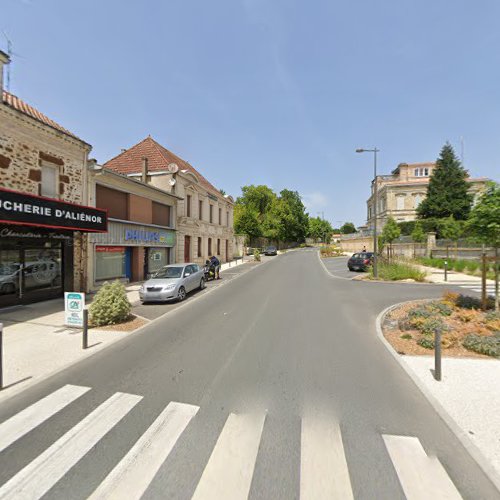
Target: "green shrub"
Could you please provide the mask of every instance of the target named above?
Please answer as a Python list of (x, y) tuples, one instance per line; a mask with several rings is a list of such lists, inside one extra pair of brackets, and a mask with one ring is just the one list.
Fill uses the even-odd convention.
[(419, 329), (423, 335), (433, 335), (437, 333), (443, 333), (449, 330), (447, 326), (440, 317), (431, 317), (426, 319), (420, 324)]
[(405, 334), (401, 335), (401, 338), (407, 340), (411, 340), (413, 338), (412, 335), (408, 334)]
[(440, 315), (445, 316), (450, 316), (453, 312), (453, 308), (448, 305), (448, 304), (441, 302), (434, 302), (430, 304), (430, 307), (439, 313)]
[(470, 260), (466, 262), (465, 270), (470, 273), (472, 274), (476, 273), (479, 268), (479, 262)]
[(456, 305), (461, 308), (468, 309), (480, 309), (481, 307), (481, 300), (475, 297), (463, 295), (464, 294), (460, 294), (456, 300)]
[(409, 319), (418, 318), (422, 318), (426, 319), (434, 315), (436, 313), (427, 305), (419, 305), (412, 309), (408, 312), (408, 317)]
[(117, 324), (125, 321), (130, 317), (131, 305), (127, 297), (124, 285), (118, 281), (111, 283), (107, 282), (100, 288), (89, 307), (89, 317), (90, 321), (93, 326), (103, 326)]
[(435, 345), (434, 340), (433, 338), (421, 337), (417, 342), (418, 345), (427, 349), (434, 349)]
[(320, 248), (320, 253), (321, 257), (334, 257), (342, 255), (342, 252), (340, 248), (332, 245), (325, 245)]
[[(394, 261), (390, 262), (379, 260), (378, 263), (378, 275), (379, 279), (390, 281), (395, 281), (408, 279), (412, 279), (420, 282), (425, 280), (426, 274), (410, 264)], [(369, 268), (369, 276), (373, 279), (373, 269)]]
[(490, 337), (473, 334), (468, 334), (465, 338), (462, 343), (462, 344), (466, 349), (482, 354), (495, 357), (500, 357), (500, 336), (495, 335)]
[(260, 262), (261, 260), (261, 254), (259, 250), (258, 249), (254, 249), (253, 256), (254, 256), (254, 260)]
[(453, 262), (453, 269), (457, 272), (462, 272), (465, 270), (467, 263), (466, 261), (462, 260), (458, 260)]

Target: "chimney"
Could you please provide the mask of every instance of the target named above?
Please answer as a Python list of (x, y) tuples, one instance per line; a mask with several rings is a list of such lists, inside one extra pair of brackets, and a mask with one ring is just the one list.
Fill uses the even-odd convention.
[(147, 157), (143, 157), (142, 160), (142, 174), (141, 181), (146, 184), (147, 183), (148, 167), (148, 159)]
[[(5, 64), (9, 64), (10, 62), (10, 58), (7, 54), (0, 50), (0, 94), (2, 93), (4, 89), (3, 82), (3, 72), (4, 74), (3, 68)], [(0, 103), (2, 101), (1, 97), (0, 99)]]

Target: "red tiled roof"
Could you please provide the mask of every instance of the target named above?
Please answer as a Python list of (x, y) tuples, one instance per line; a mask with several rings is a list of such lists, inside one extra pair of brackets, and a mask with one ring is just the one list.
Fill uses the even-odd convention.
[(16, 96), (4, 90), (3, 89), (2, 100), (4, 104), (20, 112), (25, 114), (38, 121), (53, 128), (82, 142), (84, 142), (78, 137), (31, 106)]
[(170, 163), (178, 164), (179, 170), (187, 170), (195, 175), (198, 179), (200, 184), (208, 191), (220, 197), (224, 197), (220, 191), (216, 188), (202, 175), (191, 165), (164, 147), (148, 135), (148, 137), (105, 163), (103, 167), (125, 174), (142, 173), (142, 157), (148, 157), (148, 172), (164, 171)]

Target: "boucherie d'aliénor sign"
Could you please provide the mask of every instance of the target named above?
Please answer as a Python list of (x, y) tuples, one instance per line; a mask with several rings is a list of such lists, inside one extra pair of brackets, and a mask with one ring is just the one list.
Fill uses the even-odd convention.
[(48, 198), (26, 194), (0, 188), (0, 222), (2, 223), (65, 229), (87, 232), (107, 232), (107, 214), (105, 210), (64, 202)]

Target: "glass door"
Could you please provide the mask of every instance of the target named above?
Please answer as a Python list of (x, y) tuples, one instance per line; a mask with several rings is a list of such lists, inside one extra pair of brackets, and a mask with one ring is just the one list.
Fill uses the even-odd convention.
[(21, 299), (24, 303), (44, 299), (54, 298), (62, 295), (63, 288), (62, 269), (62, 250), (60, 244), (48, 248), (26, 248), (23, 252), (24, 254), (22, 276)]
[(20, 250), (12, 249), (0, 249), (0, 307), (3, 307), (15, 304), (19, 302), (20, 291), (21, 287), (21, 273), (22, 263)]

